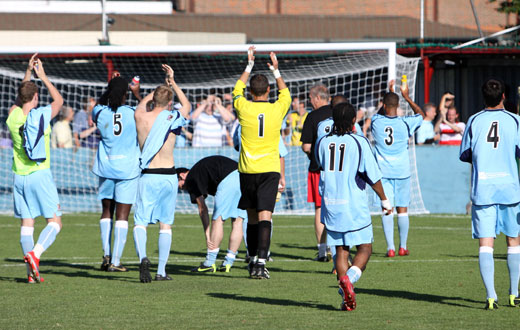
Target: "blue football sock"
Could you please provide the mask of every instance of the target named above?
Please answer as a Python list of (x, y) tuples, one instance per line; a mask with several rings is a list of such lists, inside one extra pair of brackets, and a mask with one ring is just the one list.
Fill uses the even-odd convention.
[(349, 278), (350, 282), (353, 284), (357, 282), (361, 276), (362, 275), (362, 271), (357, 266), (353, 266), (349, 268), (346, 274)]
[(387, 244), (387, 250), (395, 250), (394, 239), (394, 223), (393, 214), (389, 215), (383, 215), (382, 218), (382, 225), (385, 237)]
[(400, 241), (400, 247), (406, 249), (407, 247), (407, 240), (409, 229), (409, 218), (408, 213), (401, 213), (403, 214), (398, 214), (397, 218), (398, 220), (398, 226)]
[(108, 218), (104, 218), (99, 220), (101, 239), (104, 256), (110, 256), (111, 244), (112, 219)]
[(239, 251), (232, 252), (234, 251), (228, 250), (227, 249), (227, 253), (225, 259), (223, 263), (223, 265), (228, 265), (228, 264), (232, 266), (236, 258), (237, 252)]
[(335, 269), (336, 265), (336, 246), (330, 246), (331, 254), (332, 254), (333, 266)]
[(33, 227), (25, 226), (21, 226), (20, 242), (22, 250), (24, 256), (34, 248), (34, 242), (33, 237), (34, 229)]
[(42, 253), (50, 247), (55, 240), (56, 236), (60, 231), (60, 227), (58, 223), (54, 222), (49, 222), (45, 228), (44, 228), (40, 234), (37, 242), (33, 249), (34, 255), (39, 259)]
[(159, 255), (159, 259), (157, 273), (162, 276), (166, 276), (166, 272), (165, 269), (170, 253), (172, 238), (172, 233), (171, 229), (162, 229), (159, 233), (158, 245)]
[(127, 235), (128, 229), (128, 221), (123, 220), (119, 220), (115, 222), (114, 242), (112, 254), (111, 263), (116, 266), (120, 266), (120, 261), (126, 242)]
[(494, 269), (493, 248), (485, 246), (480, 247), (479, 254), (479, 265), (481, 276), (485, 286), (487, 294), (487, 298), (492, 298), (497, 299), (497, 297), (494, 286)]
[(519, 293), (518, 291), (520, 275), (520, 245), (518, 246), (508, 247), (507, 262), (510, 278), (510, 295), (515, 295), (513, 296), (518, 297)]
[(209, 267), (215, 263), (219, 250), (219, 248), (211, 250), (209, 249), (208, 248), (207, 253), (206, 259), (204, 262), (204, 266)]
[(137, 255), (141, 262), (143, 258), (147, 257), (146, 251), (147, 233), (146, 227), (141, 225), (136, 225), (133, 230), (134, 242)]

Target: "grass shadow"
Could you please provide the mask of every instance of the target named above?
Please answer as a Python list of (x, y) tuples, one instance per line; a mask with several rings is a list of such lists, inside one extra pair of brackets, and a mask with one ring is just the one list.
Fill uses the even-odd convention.
[(299, 244), (292, 244), (282, 243), (280, 244), (275, 244), (278, 246), (282, 248), (292, 249), (307, 250), (313, 250), (317, 252), (317, 250), (316, 246), (306, 246), (308, 245), (303, 246)]
[(360, 288), (356, 288), (356, 294), (365, 294), (374, 295), (382, 297), (407, 299), (414, 301), (421, 301), (439, 304), (443, 304), (458, 307), (468, 308), (475, 309), (481, 309), (476, 307), (467, 305), (461, 303), (482, 303), (482, 301), (477, 301), (460, 297), (453, 297), (420, 293), (413, 292), (400, 290), (386, 290), (380, 289)]
[(311, 301), (303, 302), (305, 301), (297, 301), (286, 299), (278, 299), (262, 297), (253, 297), (240, 295), (236, 294), (214, 293), (208, 293), (207, 295), (214, 298), (225, 299), (231, 299), (244, 302), (251, 302), (256, 303), (283, 306), (288, 306), (303, 307), (323, 310), (336, 311), (340, 310), (330, 305), (316, 303)]
[[(442, 254), (442, 256), (453, 258), (470, 259), (475, 259), (475, 261), (478, 261), (478, 252), (473, 255), (460, 255), (446, 254)], [(507, 260), (507, 254), (500, 253), (496, 253), (492, 255), (494, 259), (503, 260)]]
[[(170, 251), (170, 254), (175, 257), (180, 256), (184, 256), (196, 258), (200, 258), (204, 259), (206, 256), (206, 252), (202, 251), (198, 252), (176, 251), (172, 251), (174, 250)], [(156, 253), (158, 253), (158, 250), (156, 250)]]
[[(100, 263), (94, 266), (90, 265), (72, 263), (54, 259), (47, 259), (40, 262), (40, 271), (42, 278), (47, 274), (61, 275), (68, 277), (78, 277), (99, 279), (112, 280), (117, 280), (127, 282), (132, 282), (134, 281), (126, 277), (116, 276), (117, 273), (109, 273), (99, 270)], [(4, 261), (23, 264), (24, 260), (18, 259), (6, 258)], [(18, 282), (26, 283), (27, 279), (25, 277), (20, 279), (16, 278), (11, 278), (10, 280), (14, 279)], [(138, 270), (138, 265), (127, 266), (129, 271)], [(68, 268), (70, 271), (64, 270)]]

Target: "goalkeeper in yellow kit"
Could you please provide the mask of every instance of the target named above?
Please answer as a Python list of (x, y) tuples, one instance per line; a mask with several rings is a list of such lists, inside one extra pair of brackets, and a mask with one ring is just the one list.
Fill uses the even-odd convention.
[(270, 89), (267, 77), (262, 74), (255, 74), (250, 81), (250, 91), (253, 101), (248, 101), (244, 96), (244, 90), (254, 64), (254, 58), (255, 49), (252, 45), (248, 50), (248, 65), (237, 82), (233, 91), (233, 101), (241, 127), (241, 146), (238, 169), (240, 174), (241, 198), (238, 207), (247, 210), (249, 221), (247, 231), (247, 245), (250, 258), (249, 271), (252, 278), (269, 279), (269, 273), (265, 267), (270, 244), (271, 223), (272, 213), (274, 209), (280, 178), (279, 144), (281, 125), (291, 103), (291, 95), (278, 69), (278, 63), (275, 53), (271, 52), (270, 56), (272, 63), (267, 63), (275, 78), (279, 92), (278, 100), (273, 103), (268, 102)]

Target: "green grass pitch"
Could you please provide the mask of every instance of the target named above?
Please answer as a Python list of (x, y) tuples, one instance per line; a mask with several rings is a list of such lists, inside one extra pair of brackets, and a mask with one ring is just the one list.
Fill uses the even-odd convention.
[[(386, 248), (379, 217), (374, 217), (374, 252), (367, 269), (356, 286), (358, 308), (351, 312), (339, 311), (340, 300), (335, 276), (330, 273), (332, 264), (311, 261), (316, 251), (312, 217), (274, 217), (274, 233), (271, 247), (274, 261), (267, 264), (271, 274), (271, 280), (251, 280), (247, 275), (243, 244), (231, 273), (201, 274), (191, 273), (190, 269), (200, 263), (205, 255), (204, 238), (200, 221), (196, 215), (177, 215), (173, 229), (172, 249), (167, 270), (174, 281), (145, 284), (139, 283), (137, 258), (130, 229), (122, 262), (130, 268), (128, 273), (106, 273), (98, 270), (102, 256), (97, 214), (63, 215), (64, 226), (55, 243), (42, 256), (40, 268), (44, 283), (27, 285), (19, 240), (19, 221), (7, 216), (0, 216), (0, 329), (28, 328), (33, 329), (95, 329), (252, 328), (275, 329), (319, 328), (392, 329), (516, 329), (520, 328), (520, 308), (506, 307), (509, 284), (504, 236), (497, 238), (495, 249), (495, 281), (500, 308), (494, 311), (484, 311), (485, 292), (478, 269), (478, 242), (471, 239), (470, 218), (465, 216), (412, 216), (408, 246), (412, 254), (406, 257), (384, 258)], [(157, 249), (158, 226), (150, 226), (148, 230), (148, 253), (155, 272), (158, 254)], [(35, 241), (45, 222), (38, 219), (35, 233)], [(225, 237), (219, 256), (219, 263), (227, 246)], [(229, 234), (230, 227), (227, 223), (225, 236)]]

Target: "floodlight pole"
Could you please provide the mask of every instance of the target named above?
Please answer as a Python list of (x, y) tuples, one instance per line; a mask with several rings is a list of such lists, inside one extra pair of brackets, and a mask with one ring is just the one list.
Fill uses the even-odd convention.
[(105, 45), (109, 44), (108, 27), (108, 21), (106, 13), (106, 0), (101, 0), (102, 18), (102, 39), (100, 40), (99, 41), (101, 45)]
[(470, 0), (470, 2), (473, 14), (477, 27), (480, 37), (480, 38), (484, 38), (483, 32), (482, 32), (478, 17), (478, 15), (475, 8), (473, 0)]
[(425, 14), (424, 0), (421, 0), (420, 5), (420, 42), (423, 43), (424, 41), (424, 23), (425, 17), (424, 12)]

